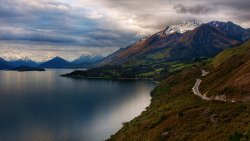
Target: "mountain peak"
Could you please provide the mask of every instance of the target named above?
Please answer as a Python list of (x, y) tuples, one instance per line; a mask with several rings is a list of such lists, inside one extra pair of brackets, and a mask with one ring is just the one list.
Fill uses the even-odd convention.
[(53, 58), (51, 59), (64, 59), (62, 57), (56, 56)]
[(232, 37), (240, 41), (245, 41), (249, 39), (250, 38), (250, 34), (248, 30), (243, 28), (240, 26), (230, 21), (226, 22), (212, 21), (208, 23), (209, 25), (217, 28), (223, 31)]
[(192, 21), (186, 21), (178, 24), (168, 25), (163, 31), (159, 32), (158, 31), (158, 35), (164, 35), (162, 34), (169, 35), (175, 33), (179, 33), (181, 34), (194, 29), (197, 27), (198, 27), (202, 24), (201, 23), (195, 20), (190, 20)]
[(25, 56), (19, 59), (17, 60), (24, 61), (32, 61), (32, 60)]
[(68, 68), (71, 64), (66, 60), (58, 56), (55, 57), (39, 65), (40, 67), (45, 68)]
[(14, 67), (25, 66), (33, 67), (37, 66), (37, 63), (33, 61), (27, 57), (20, 57), (22, 58), (18, 58), (9, 60), (10, 65)]

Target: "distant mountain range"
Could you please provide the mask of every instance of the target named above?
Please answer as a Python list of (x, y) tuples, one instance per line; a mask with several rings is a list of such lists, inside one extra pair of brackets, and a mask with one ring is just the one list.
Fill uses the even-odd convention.
[(167, 28), (149, 37), (142, 39), (135, 43), (125, 48), (122, 48), (116, 52), (106, 57), (99, 65), (129, 65), (148, 64), (154, 62), (160, 62), (185, 61), (191, 61), (195, 59), (211, 57), (217, 54), (223, 50), (232, 47), (245, 41), (250, 38), (250, 34), (249, 29), (245, 29), (231, 22), (222, 22), (214, 21), (204, 24), (200, 24), (195, 21), (190, 22), (186, 22), (181, 24), (167, 26)]
[(33, 61), (30, 59), (26, 57), (19, 59), (14, 59), (7, 61), (2, 58), (0, 58), (0, 70), (7, 69), (12, 69), (22, 67), (29, 67), (50, 68), (86, 68), (90, 67), (94, 65), (103, 58), (102, 56), (94, 55), (83, 55), (71, 62), (68, 61), (60, 57), (55, 57), (47, 61), (40, 63)]
[(97, 55), (83, 55), (81, 56), (70, 63), (81, 65), (87, 65), (93, 63), (95, 63), (101, 60), (102, 58), (103, 60), (103, 56)]
[(25, 66), (35, 67), (38, 66), (38, 63), (34, 62), (36, 61), (33, 61), (30, 59), (26, 57), (23, 58), (15, 60), (12, 60), (8, 61), (10, 66), (16, 67)]

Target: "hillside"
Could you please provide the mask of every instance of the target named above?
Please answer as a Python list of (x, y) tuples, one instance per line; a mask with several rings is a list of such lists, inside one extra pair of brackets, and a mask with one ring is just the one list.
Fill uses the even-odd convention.
[[(250, 41), (247, 42), (238, 47), (226, 50), (221, 53), (209, 62), (201, 62), (178, 73), (172, 75), (158, 85), (151, 93), (152, 97), (150, 106), (138, 117), (127, 123), (123, 123), (124, 127), (108, 140), (120, 141), (135, 140), (146, 140), (153, 141), (166, 140), (177, 141), (181, 140), (198, 141), (204, 140), (211, 141), (231, 141), (250, 140), (250, 105), (247, 98), (250, 96), (249, 85), (249, 57)], [(217, 95), (222, 91), (224, 95), (236, 98), (236, 102), (208, 101), (202, 99), (194, 94), (192, 90), (197, 78), (201, 78), (201, 68), (211, 71), (208, 75), (202, 78), (201, 87), (201, 93), (207, 92), (207, 96)]]
[(230, 49), (224, 51), (215, 57), (212, 62), (210, 67), (213, 73), (212, 73), (203, 79), (203, 81), (201, 85), (201, 89), (202, 93), (206, 94), (209, 96), (222, 95), (228, 98), (229, 99), (233, 99), (237, 101), (249, 101), (250, 99), (249, 95), (250, 91), (250, 41), (246, 42), (240, 46)]

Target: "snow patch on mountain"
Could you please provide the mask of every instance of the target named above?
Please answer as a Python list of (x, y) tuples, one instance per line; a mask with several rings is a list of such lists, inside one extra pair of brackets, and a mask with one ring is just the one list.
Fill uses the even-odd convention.
[(178, 33), (182, 34), (188, 31), (190, 31), (200, 26), (202, 23), (195, 21), (197, 20), (191, 20), (193, 21), (189, 21), (178, 24), (172, 25), (168, 25), (165, 30), (164, 30), (160, 32), (158, 32), (158, 35), (169, 35), (174, 33)]

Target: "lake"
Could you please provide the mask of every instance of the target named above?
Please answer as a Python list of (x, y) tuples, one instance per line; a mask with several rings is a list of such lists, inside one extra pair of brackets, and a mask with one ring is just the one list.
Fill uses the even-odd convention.
[(99, 141), (107, 139), (111, 135), (118, 131), (122, 127), (122, 123), (129, 121), (140, 114), (151, 102), (150, 91), (154, 88), (154, 84), (149, 81), (139, 81), (132, 80), (128, 81), (93, 79), (77, 79), (61, 77), (58, 75), (71, 72), (73, 70), (48, 70), (44, 72), (26, 72), (0, 71), (0, 141), (36, 141), (40, 140), (53, 141)]

